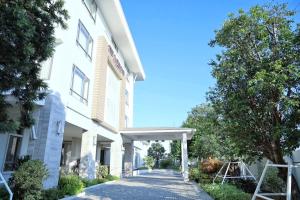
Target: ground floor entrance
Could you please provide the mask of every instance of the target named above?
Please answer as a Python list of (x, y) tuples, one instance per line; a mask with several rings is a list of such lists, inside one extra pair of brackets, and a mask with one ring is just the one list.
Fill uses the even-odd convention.
[(81, 200), (85, 199), (94, 200), (102, 199), (117, 200), (127, 200), (131, 199), (138, 200), (163, 200), (167, 199), (178, 200), (213, 200), (209, 196), (195, 185), (191, 183), (184, 182), (182, 177), (180, 173), (170, 170), (154, 170), (150, 173), (145, 173), (138, 176), (132, 177), (123, 178), (122, 180), (108, 184), (103, 184), (85, 191), (85, 195), (78, 197), (73, 198), (73, 200)]

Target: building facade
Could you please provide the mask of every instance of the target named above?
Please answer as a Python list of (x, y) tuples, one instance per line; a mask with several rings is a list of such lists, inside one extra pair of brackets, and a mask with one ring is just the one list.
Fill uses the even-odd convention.
[[(145, 74), (131, 34), (129, 29), (119, 0), (87, 0), (77, 1), (65, 0), (65, 8), (69, 11), (68, 30), (63, 30), (58, 27), (55, 32), (56, 44), (54, 55), (42, 64), (41, 76), (49, 86), (48, 96), (42, 101), (37, 102), (33, 115), (36, 121), (35, 125), (30, 129), (26, 129), (21, 136), (14, 133), (6, 133), (0, 134), (0, 170), (7, 177), (13, 172), (17, 158), (28, 154), (33, 159), (39, 159), (43, 161), (49, 170), (49, 176), (44, 184), (45, 188), (56, 187), (61, 172), (77, 171), (81, 177), (94, 178), (97, 165), (107, 165), (112, 175), (121, 176), (126, 167), (126, 156), (134, 161), (134, 167), (138, 168), (143, 164), (142, 159), (149, 144), (145, 142), (136, 142), (128, 141), (120, 135), (120, 130), (131, 127), (133, 123), (133, 105), (134, 85), (136, 81), (141, 81), (145, 80)], [(9, 111), (11, 116), (18, 118), (18, 108), (13, 108)], [(13, 102), (13, 98), (7, 95), (8, 101)]]

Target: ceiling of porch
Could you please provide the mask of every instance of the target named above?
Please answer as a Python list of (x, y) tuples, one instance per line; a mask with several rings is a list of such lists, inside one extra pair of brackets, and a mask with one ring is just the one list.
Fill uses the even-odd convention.
[(190, 140), (194, 134), (196, 130), (194, 129), (188, 128), (184, 128), (164, 127), (152, 127), (148, 128), (127, 128), (123, 130), (120, 131), (121, 135), (126, 138), (130, 140), (138, 141), (153, 140), (181, 140), (182, 138), (182, 134), (185, 133), (187, 134), (187, 139)]

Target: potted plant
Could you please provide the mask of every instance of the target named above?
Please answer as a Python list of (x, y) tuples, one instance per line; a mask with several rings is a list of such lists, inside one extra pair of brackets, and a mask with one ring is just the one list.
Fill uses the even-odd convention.
[(146, 156), (143, 160), (144, 160), (144, 165), (148, 168), (148, 172), (151, 172), (153, 167), (154, 167), (155, 163), (154, 158), (150, 156)]

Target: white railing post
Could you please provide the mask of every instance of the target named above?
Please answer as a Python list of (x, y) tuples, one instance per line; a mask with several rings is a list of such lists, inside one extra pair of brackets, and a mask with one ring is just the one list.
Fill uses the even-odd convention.
[(13, 194), (6, 181), (0, 171), (0, 184), (4, 184), (4, 185), (10, 196), (10, 198), (8, 199), (12, 200), (13, 196)]

